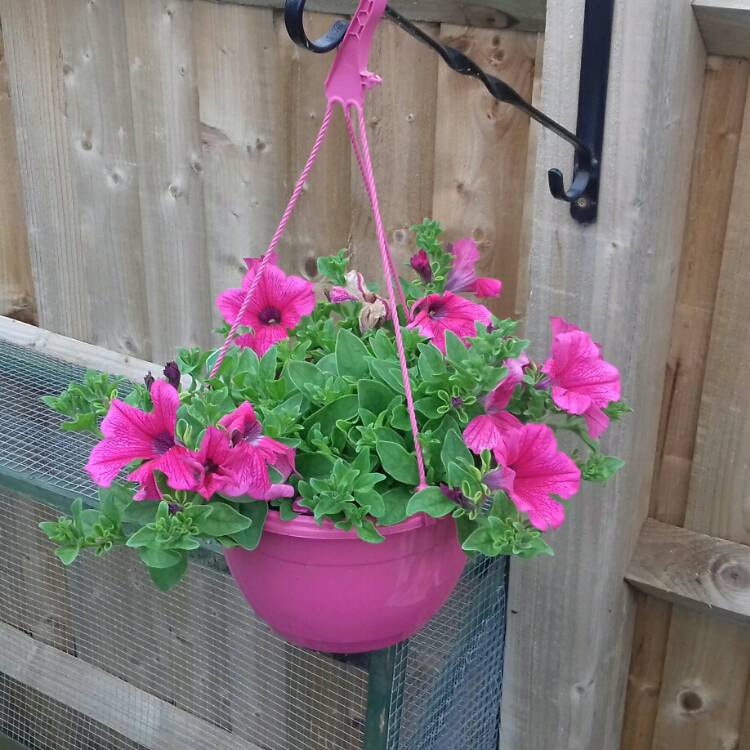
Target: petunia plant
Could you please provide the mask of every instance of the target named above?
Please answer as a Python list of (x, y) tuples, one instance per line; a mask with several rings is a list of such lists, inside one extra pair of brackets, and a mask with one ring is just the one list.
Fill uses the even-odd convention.
[[(552, 318), (550, 355), (543, 362), (530, 360), (514, 321), (497, 319), (481, 300), (501, 295), (501, 282), (477, 276), (478, 246), (469, 238), (445, 247), (438, 223), (428, 220), (414, 228), (418, 252), (410, 259), (411, 279), (402, 281), (405, 304), (395, 321), (376, 287), (349, 265), (346, 252), (318, 260), (322, 295), (306, 279), (285, 274), (274, 257), (259, 280), (259, 261), (249, 259), (242, 287), (223, 292), (216, 302), (228, 326), (235, 323), (253, 282), (257, 290), (239, 322), (242, 332), (214, 375), (217, 351), (183, 350), (158, 380), (148, 373), (142, 386), (93, 374), (46, 403), (67, 417), (64, 428), (88, 430), (99, 436), (85, 469), (100, 488), (100, 502), (88, 508), (77, 500), (69, 517), (42, 525), (66, 565), (88, 547), (99, 555), (120, 544), (135, 549), (160, 588), (175, 586), (185, 572), (188, 553), (203, 546), (256, 548), (269, 512), (292, 524), (301, 515), (358, 535), (365, 543), (383, 543), (382, 529), (417, 515), (455, 519), (458, 542), (468, 554), (532, 556), (552, 553), (545, 534), (563, 524), (567, 503), (579, 490), (581, 481), (607, 482), (623, 463), (602, 453), (598, 438), (630, 409), (620, 400), (620, 377), (589, 334), (562, 319)], [(421, 487), (414, 439), (394, 332), (400, 326), (413, 396), (426, 482)]]

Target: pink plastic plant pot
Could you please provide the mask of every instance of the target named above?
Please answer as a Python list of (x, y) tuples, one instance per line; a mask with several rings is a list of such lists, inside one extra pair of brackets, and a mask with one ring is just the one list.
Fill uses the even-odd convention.
[(436, 520), (425, 517), (414, 517), (397, 526), (381, 529), (386, 541), (378, 545), (361, 541), (354, 532), (344, 532), (329, 525), (320, 528), (312, 518), (301, 516), (290, 522), (282, 521), (274, 511), (268, 517), (261, 542), (255, 551), (232, 549), (224, 552), (234, 578), (256, 614), (268, 623), (273, 630), (295, 645), (328, 653), (358, 653), (380, 650), (416, 634), (443, 605), (457, 584), (467, 560), (458, 542), (455, 524), (452, 518)]

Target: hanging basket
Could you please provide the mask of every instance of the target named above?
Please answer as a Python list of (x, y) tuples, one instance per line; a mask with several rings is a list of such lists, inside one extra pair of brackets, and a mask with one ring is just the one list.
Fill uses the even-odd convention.
[(396, 526), (381, 529), (385, 542), (375, 545), (365, 543), (352, 532), (342, 532), (329, 523), (321, 527), (310, 517), (300, 516), (290, 522), (282, 521), (276, 512), (268, 516), (260, 546), (253, 552), (237, 548), (224, 551), (233, 577), (257, 615), (267, 622), (272, 629), (295, 645), (329, 653), (362, 653), (386, 648), (410, 637), (423, 627), (444, 604), (457, 584), (466, 563), (466, 556), (459, 546), (454, 519), (413, 518)]

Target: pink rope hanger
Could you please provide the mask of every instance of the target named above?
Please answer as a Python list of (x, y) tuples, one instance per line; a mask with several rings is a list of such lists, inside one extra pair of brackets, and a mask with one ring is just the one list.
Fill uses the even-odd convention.
[[(254, 277), (244, 297), (236, 318), (229, 330), (212, 369), (210, 377), (216, 376), (236, 336), (242, 320), (254, 296), (267, 267), (285, 231), (328, 133), (335, 104), (342, 106), (347, 129), (371, 206), (388, 295), (388, 307), (395, 334), (398, 355), (415, 449), (419, 478), (419, 490), (427, 487), (424, 460), (405, 350), (398, 312), (397, 296), (405, 315), (409, 318), (410, 313), (389, 246), (380, 208), (364, 116), (364, 103), (367, 90), (380, 83), (380, 79), (366, 69), (375, 29), (385, 11), (387, 0), (360, 0), (359, 7), (339, 48), (325, 87), (328, 102), (322, 122), (308, 159), (298, 179), (278, 227), (261, 259)], [(356, 113), (358, 135), (351, 115), (352, 111)]]

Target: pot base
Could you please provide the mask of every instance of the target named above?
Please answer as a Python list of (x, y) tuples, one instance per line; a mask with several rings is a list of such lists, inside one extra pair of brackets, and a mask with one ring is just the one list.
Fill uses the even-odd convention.
[(290, 522), (281, 521), (277, 513), (270, 513), (259, 548), (252, 552), (238, 548), (224, 551), (228, 565), (237, 583), (256, 614), (276, 632), (294, 645), (327, 653), (350, 654), (374, 651), (389, 647), (410, 637), (423, 627), (442, 606), (456, 587), (467, 558), (459, 546), (454, 519), (413, 518), (397, 526), (380, 529), (386, 539), (380, 545), (363, 542), (352, 532), (343, 532), (331, 526), (318, 527), (312, 518), (301, 516)]

